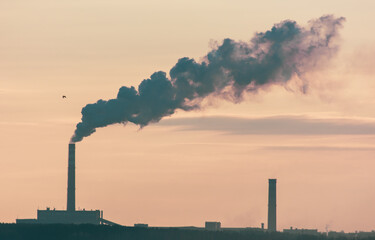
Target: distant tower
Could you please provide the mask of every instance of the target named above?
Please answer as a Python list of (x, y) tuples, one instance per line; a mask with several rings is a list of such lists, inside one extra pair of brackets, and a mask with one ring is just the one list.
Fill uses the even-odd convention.
[(68, 165), (68, 184), (67, 193), (67, 211), (70, 212), (74, 212), (75, 210), (75, 144), (69, 144), (69, 148)]
[(269, 179), (269, 190), (268, 209), (268, 230), (271, 231), (276, 231), (276, 179)]

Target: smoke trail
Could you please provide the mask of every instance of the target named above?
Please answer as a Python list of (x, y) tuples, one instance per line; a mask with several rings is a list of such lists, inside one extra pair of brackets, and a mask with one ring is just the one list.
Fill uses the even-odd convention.
[(221, 97), (237, 102), (241, 101), (243, 93), (255, 91), (273, 84), (283, 85), (295, 75), (299, 76), (318, 67), (320, 62), (324, 62), (337, 52), (338, 47), (335, 41), (338, 35), (338, 30), (345, 19), (328, 15), (310, 21), (307, 28), (300, 27), (293, 21), (287, 20), (275, 25), (272, 29), (263, 33), (258, 33), (248, 42), (239, 42), (229, 39), (224, 39), (223, 43), (207, 54), (201, 63), (186, 57), (179, 59), (175, 66), (169, 72), (170, 78), (162, 71), (153, 73), (150, 78), (142, 81), (137, 90), (133, 87), (120, 87), (117, 98), (108, 100), (99, 100), (95, 103), (86, 105), (82, 110), (82, 120), (77, 125), (70, 142), (78, 142), (95, 132), (97, 128), (107, 126), (111, 124), (131, 122), (143, 127), (152, 122), (157, 122), (165, 116), (172, 115), (178, 108), (187, 111), (199, 108), (203, 99), (210, 95)]

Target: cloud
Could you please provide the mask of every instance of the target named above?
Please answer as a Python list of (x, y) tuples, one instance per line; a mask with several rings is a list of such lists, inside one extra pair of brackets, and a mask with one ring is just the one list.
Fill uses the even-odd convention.
[(287, 151), (375, 151), (375, 147), (350, 147), (322, 146), (265, 146), (260, 148), (260, 149), (264, 150), (268, 150)]
[(375, 122), (366, 121), (355, 119), (316, 119), (300, 116), (278, 116), (258, 118), (245, 118), (222, 116), (209, 116), (211, 117), (188, 118), (174, 118), (162, 120), (158, 125), (165, 126), (171, 126), (178, 127), (179, 130), (202, 131), (217, 131), (231, 134), (242, 135), (246, 134), (257, 135), (371, 135), (375, 134)]
[(0, 126), (36, 126), (39, 124), (36, 122), (21, 122), (11, 121), (13, 122), (5, 121), (0, 121)]

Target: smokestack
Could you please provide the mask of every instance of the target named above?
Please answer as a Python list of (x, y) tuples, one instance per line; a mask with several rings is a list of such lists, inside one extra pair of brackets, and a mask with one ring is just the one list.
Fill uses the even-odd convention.
[(269, 179), (269, 190), (268, 209), (268, 230), (271, 231), (276, 231), (276, 179)]
[(74, 212), (75, 210), (75, 145), (76, 144), (73, 143), (69, 144), (69, 148), (68, 167), (68, 179), (67, 198), (67, 211), (70, 212)]

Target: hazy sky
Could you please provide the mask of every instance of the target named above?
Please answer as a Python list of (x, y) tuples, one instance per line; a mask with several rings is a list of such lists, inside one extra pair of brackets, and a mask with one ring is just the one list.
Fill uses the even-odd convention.
[(61, 1), (37, 0), (33, 1), (3, 0), (0, 4), (0, 187), (0, 222), (14, 222), (16, 218), (35, 218), (37, 208), (54, 207), (65, 210), (66, 201), (68, 141), (81, 117), (81, 110), (86, 104), (115, 97), (120, 86), (136, 86), (154, 72), (161, 70), (168, 72), (180, 57), (191, 57), (199, 61), (216, 44), (227, 38), (249, 41), (255, 33), (269, 30), (276, 23), (290, 18), (305, 26), (309, 20), (328, 14), (347, 18), (341, 33), (340, 51), (325, 68), (305, 75), (310, 84), (308, 94), (302, 94), (292, 83), (287, 87), (275, 86), (246, 97), (246, 101), (236, 104), (213, 98), (207, 100), (202, 111), (184, 112), (180, 111), (157, 124), (153, 124), (139, 131), (135, 125), (115, 125), (100, 129), (96, 133), (77, 144), (77, 207), (89, 209), (103, 209), (105, 218), (126, 225), (143, 222), (153, 226), (203, 226), (205, 221), (221, 221), (224, 227), (257, 227), (267, 222), (267, 196), (268, 178), (277, 178), (278, 229), (293, 227), (351, 231), (375, 229), (375, 177), (373, 173), (375, 148), (375, 34), (373, 30), (375, 0), (326, 0), (210, 1), (125, 1), (73, 0)]

